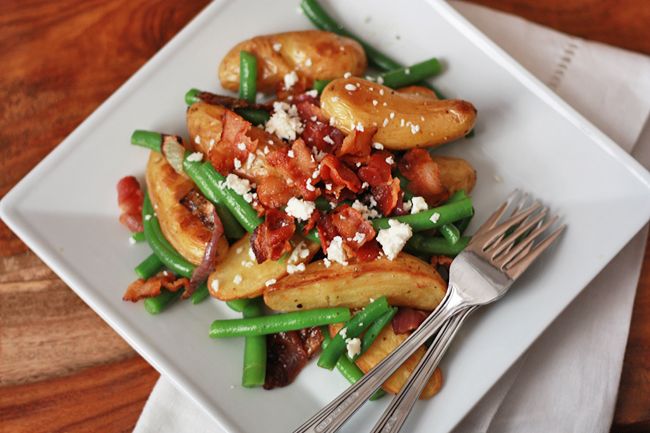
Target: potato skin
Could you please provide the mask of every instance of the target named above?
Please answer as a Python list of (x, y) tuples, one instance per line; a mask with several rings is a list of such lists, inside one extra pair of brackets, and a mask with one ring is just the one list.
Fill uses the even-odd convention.
[(442, 156), (432, 156), (432, 159), (438, 166), (440, 170), (440, 178), (442, 183), (448, 190), (451, 196), (457, 191), (463, 190), (469, 195), (476, 183), (476, 170), (465, 160), (461, 158)]
[(432, 311), (444, 296), (447, 285), (432, 266), (415, 257), (401, 252), (396, 259), (392, 261), (385, 258), (344, 266), (333, 262), (328, 269), (321, 260), (309, 264), (304, 272), (288, 275), (266, 290), (264, 294), (265, 303), (270, 308), (277, 311), (293, 311), (340, 306), (359, 308), (368, 304), (370, 298), (386, 296), (390, 305), (405, 306)]
[(223, 132), (223, 116), (227, 110), (224, 106), (208, 104), (204, 102), (198, 102), (191, 105), (188, 109), (186, 115), (186, 124), (190, 138), (190, 144), (197, 150), (207, 155), (212, 145), (219, 143)]
[(327, 85), (321, 94), (321, 106), (325, 115), (334, 119), (335, 126), (348, 134), (360, 123), (363, 127), (377, 126), (377, 131), (373, 140), (383, 144), (386, 148), (394, 150), (404, 150), (420, 147), (435, 147), (462, 137), (468, 133), (474, 125), (477, 111), (471, 103), (461, 100), (439, 100), (426, 96), (421, 92), (399, 92), (384, 86), (362, 79), (353, 77), (334, 80)]
[[(311, 81), (318, 79), (330, 79), (343, 76), (346, 71), (359, 76), (365, 71), (367, 62), (364, 50), (356, 41), (328, 32), (316, 30), (309, 30), (259, 36), (239, 43), (229, 51), (220, 63), (218, 74), (222, 87), (236, 92), (239, 88), (239, 52), (243, 50), (253, 53), (257, 58), (258, 67), (257, 90), (267, 93), (275, 91), (280, 83), (283, 83), (284, 75), (294, 70), (301, 76)], [(281, 44), (278, 52), (273, 49), (274, 44)]]
[[(202, 222), (179, 202), (195, 186), (190, 179), (175, 172), (161, 153), (151, 152), (146, 171), (146, 180), (148, 192), (158, 218), (163, 235), (179, 253), (192, 264), (197, 265), (201, 263), (206, 245), (212, 236), (210, 230), (204, 226)], [(228, 250), (228, 243), (223, 236), (218, 243), (217, 254), (217, 262), (221, 261)]]
[[(251, 234), (248, 234), (232, 245), (224, 259), (210, 276), (208, 280), (208, 287), (212, 296), (223, 301), (256, 297), (261, 295), (266, 287), (266, 281), (273, 279), (279, 280), (287, 274), (287, 262), (268, 260), (260, 264), (249, 256)], [(306, 257), (301, 259), (295, 263), (308, 263), (321, 247), (313, 242), (305, 242), (310, 254)], [(238, 285), (233, 282), (235, 275), (240, 275), (243, 279)]]
[[(355, 363), (365, 374), (393, 351), (406, 340), (409, 334), (395, 334), (390, 323), (386, 325), (366, 352), (356, 359)], [(424, 355), (426, 351), (424, 347), (419, 347), (417, 351), (406, 360), (389, 378), (382, 386), (385, 391), (396, 395), (404, 385), (421, 359)], [(440, 368), (436, 368), (421, 394), (419, 399), (428, 399), (437, 394), (441, 387), (443, 382), (442, 375)], [(333, 337), (341, 328), (344, 324), (335, 324), (329, 326), (330, 335)]]

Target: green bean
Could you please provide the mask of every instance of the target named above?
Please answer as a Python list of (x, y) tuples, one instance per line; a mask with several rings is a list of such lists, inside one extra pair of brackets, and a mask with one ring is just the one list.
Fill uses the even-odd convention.
[[(363, 371), (352, 361), (345, 356), (340, 356), (336, 364), (336, 368), (341, 374), (350, 384), (354, 384), (364, 376)], [(326, 349), (331, 340), (327, 327), (324, 327), (322, 331), (324, 338), (322, 345), (322, 349)], [(385, 393), (380, 387), (370, 398), (371, 402), (378, 399), (385, 395)]]
[(141, 130), (136, 130), (132, 133), (131, 140), (132, 144), (147, 148), (154, 151), (159, 152), (161, 151), (161, 146), (163, 138), (163, 134), (157, 132)]
[(396, 306), (390, 309), (390, 310), (373, 322), (363, 335), (360, 354), (352, 359), (355, 360), (362, 354), (366, 352), (386, 325), (390, 322), (398, 310)]
[(323, 211), (327, 211), (331, 210), (330, 203), (324, 196), (320, 196), (315, 199), (315, 205), (317, 209)]
[(235, 299), (237, 300), (227, 301), (226, 303), (228, 307), (234, 311), (239, 312), (243, 312), (245, 307), (251, 303), (252, 299)]
[(351, 315), (348, 308), (336, 307), (286, 313), (268, 316), (240, 319), (235, 319), (215, 320), (211, 325), (209, 334), (211, 338), (216, 338), (250, 336), (256, 336), (301, 329), (309, 327), (341, 322), (349, 320)]
[(348, 321), (345, 325), (334, 338), (327, 348), (322, 352), (318, 360), (317, 366), (331, 370), (333, 369), (337, 361), (346, 349), (346, 340), (358, 337), (366, 329), (376, 320), (390, 309), (390, 307), (385, 296), (382, 296), (368, 305)]
[(138, 277), (146, 280), (154, 275), (160, 271), (164, 266), (156, 254), (152, 254), (135, 267), (134, 271)]
[(313, 85), (313, 89), (318, 91), (319, 95), (323, 90), (332, 80), (328, 79), (323, 79), (321, 80), (315, 80)]
[(146, 311), (153, 315), (159, 314), (161, 312), (171, 303), (179, 297), (182, 294), (183, 290), (182, 288), (175, 292), (171, 292), (163, 289), (160, 295), (150, 298), (144, 299), (144, 307)]
[(239, 94), (239, 98), (247, 101), (251, 103), (255, 103), (256, 97), (257, 62), (257, 58), (251, 53), (243, 50), (239, 52), (240, 66), (240, 75)]
[(190, 299), (191, 303), (195, 305), (200, 303), (202, 302), (209, 297), (209, 291), (205, 282), (201, 284), (200, 284), (198, 288), (190, 295)]
[(250, 108), (238, 108), (234, 110), (234, 111), (248, 121), (255, 125), (263, 125), (270, 119), (270, 115), (268, 111), (262, 109)]
[(132, 233), (132, 234), (130, 237), (133, 243), (138, 243), (142, 242), (146, 240), (144, 236), (144, 232), (134, 232), (136, 233)]
[(460, 240), (461, 236), (459, 229), (453, 224), (449, 223), (442, 226), (438, 228), (438, 231), (447, 242), (447, 243), (451, 245), (455, 245)]
[(222, 202), (239, 222), (244, 229), (250, 233), (252, 233), (258, 225), (262, 223), (262, 219), (257, 214), (257, 213), (249, 203), (245, 201), (243, 197), (224, 185), (225, 179), (221, 174), (220, 175), (208, 161), (203, 164), (203, 170), (207, 186), (213, 191), (215, 196)]
[(143, 219), (144, 231), (147, 241), (155, 254), (165, 266), (175, 273), (190, 278), (195, 267), (179, 254), (167, 240), (162, 233), (158, 220), (154, 213), (148, 194), (145, 194), (143, 206)]
[[(389, 228), (389, 220), (393, 219), (406, 224), (410, 225), (415, 232), (437, 228), (445, 224), (454, 222), (473, 214), (473, 209), (470, 197), (466, 198), (456, 202), (450, 203), (414, 214), (404, 215), (392, 217), (386, 217), (372, 220), (373, 227), (377, 230)], [(436, 214), (435, 223), (431, 218)]]
[[(267, 352), (266, 335), (260, 335), (258, 336), (249, 336), (245, 338), (244, 359), (243, 365), (242, 386), (247, 387), (253, 387), (262, 386), (265, 381)], [(245, 307), (243, 311), (243, 316), (245, 319), (258, 317), (264, 315), (263, 303), (259, 298)]]
[(407, 243), (407, 247), (417, 252), (432, 255), (456, 256), (466, 247), (470, 240), (470, 237), (466, 236), (462, 236), (456, 244), (450, 244), (446, 239), (439, 237), (429, 237), (419, 234), (414, 234)]
[(442, 67), (437, 58), (432, 58), (408, 67), (402, 67), (385, 72), (381, 74), (377, 77), (377, 81), (386, 86), (392, 88), (398, 88), (416, 84), (421, 81), (436, 75), (442, 71)]
[(184, 97), (185, 101), (188, 106), (201, 101), (200, 95), (201, 91), (201, 90), (194, 88), (192, 88), (188, 91), (187, 91)]

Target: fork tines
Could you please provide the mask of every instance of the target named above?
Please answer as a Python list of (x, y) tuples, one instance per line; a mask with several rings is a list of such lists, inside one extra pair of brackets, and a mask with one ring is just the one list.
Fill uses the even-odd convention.
[[(501, 270), (507, 273), (510, 278), (515, 279), (549, 246), (553, 243), (565, 228), (565, 224), (555, 227), (558, 220), (556, 215), (549, 217), (549, 208), (544, 206), (537, 200), (530, 200), (528, 194), (515, 190), (508, 198), (490, 217), (479, 229), (473, 237), (468, 249), (479, 255)], [(501, 221), (510, 208), (510, 216)]]

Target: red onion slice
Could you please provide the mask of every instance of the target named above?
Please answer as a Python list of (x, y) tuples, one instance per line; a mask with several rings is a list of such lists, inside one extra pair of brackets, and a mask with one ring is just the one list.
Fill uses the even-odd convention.
[(202, 261), (195, 269), (191, 277), (188, 289), (184, 295), (184, 297), (190, 296), (202, 282), (206, 281), (216, 264), (216, 260), (217, 246), (220, 239), (224, 233), (223, 225), (215, 209), (213, 209), (214, 229), (210, 241), (207, 243)]

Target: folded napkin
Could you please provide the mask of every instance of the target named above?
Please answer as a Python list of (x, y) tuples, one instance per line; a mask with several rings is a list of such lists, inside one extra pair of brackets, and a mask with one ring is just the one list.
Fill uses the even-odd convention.
[[(454, 433), (477, 432), (608, 432), (612, 420), (633, 302), (640, 271), (647, 234), (647, 227), (631, 241), (625, 248), (492, 389), (454, 431)], [(647, 57), (562, 34), (509, 15), (454, 0), (452, 5), (534, 74), (629, 152), (635, 147), (650, 111), (650, 61)], [(135, 433), (224, 432), (213, 420), (187, 397), (176, 390), (169, 380), (162, 376), (152, 392), (135, 429)], [(635, 154), (649, 157), (646, 166), (650, 166), (650, 121), (642, 143), (638, 144)]]

